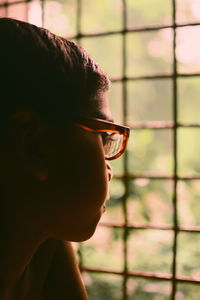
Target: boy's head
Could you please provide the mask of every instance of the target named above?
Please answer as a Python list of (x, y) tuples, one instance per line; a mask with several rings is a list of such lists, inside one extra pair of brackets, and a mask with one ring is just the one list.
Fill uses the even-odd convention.
[(0, 158), (1, 172), (0, 170), (1, 192), (7, 201), (0, 200), (0, 211), (4, 213), (0, 218), (1, 222), (12, 224), (12, 220), (17, 218), (28, 232), (36, 232), (41, 236), (61, 238), (74, 241), (87, 239), (92, 235), (105, 208), (105, 202), (108, 198), (108, 182), (111, 178), (111, 168), (107, 160), (119, 157), (124, 151), (128, 137), (128, 129), (112, 123), (112, 116), (110, 111), (106, 92), (109, 86), (109, 80), (103, 71), (85, 51), (74, 43), (57, 36), (46, 30), (24, 22), (3, 18), (0, 22), (0, 78), (1, 88), (0, 131), (1, 137)]
[(1, 95), (4, 95), (1, 102), (1, 117), (4, 117), (11, 112), (17, 109), (31, 109), (50, 119), (55, 119), (59, 121), (79, 115), (81, 111), (88, 101), (93, 101), (96, 95), (108, 89), (109, 85), (109, 80), (104, 72), (84, 50), (73, 42), (57, 36), (46, 30), (24, 22), (7, 18), (0, 18), (0, 48), (1, 66), (0, 71)]

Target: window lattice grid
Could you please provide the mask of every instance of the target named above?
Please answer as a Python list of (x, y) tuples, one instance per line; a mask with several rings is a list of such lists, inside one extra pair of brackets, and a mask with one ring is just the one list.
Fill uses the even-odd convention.
[[(173, 143), (172, 156), (173, 154), (173, 169), (171, 174), (160, 174), (140, 172), (139, 173), (129, 169), (130, 157), (130, 151), (126, 151), (122, 162), (123, 166), (121, 174), (117, 174), (114, 178), (121, 181), (124, 187), (124, 191), (122, 199), (123, 220), (120, 222), (102, 222), (100, 226), (113, 229), (121, 229), (122, 233), (123, 247), (122, 251), (123, 255), (123, 266), (121, 270), (114, 270), (107, 268), (93, 268), (85, 265), (81, 245), (79, 249), (80, 265), (82, 271), (98, 273), (119, 275), (122, 280), (122, 299), (128, 299), (128, 283), (131, 278), (140, 278), (164, 281), (170, 283), (172, 288), (170, 293), (171, 299), (175, 299), (178, 285), (182, 283), (193, 284), (200, 284), (200, 279), (178, 274), (177, 269), (178, 251), (177, 240), (180, 234), (194, 234), (198, 236), (200, 232), (200, 226), (189, 226), (180, 224), (178, 216), (178, 196), (177, 187), (180, 182), (196, 181), (200, 179), (200, 174), (180, 174), (178, 167), (179, 152), (178, 145), (178, 130), (184, 128), (192, 129), (195, 128), (200, 128), (200, 123), (196, 122), (185, 122), (179, 121), (178, 115), (179, 111), (178, 106), (179, 97), (178, 92), (178, 80), (182, 78), (199, 78), (200, 72), (184, 72), (184, 70), (179, 71), (177, 63), (177, 47), (178, 43), (177, 36), (178, 30), (189, 27), (196, 28), (200, 26), (200, 22), (186, 22), (180, 23), (177, 19), (177, 8), (178, 0), (171, 0), (171, 23), (162, 25), (129, 26), (128, 22), (129, 14), (127, 0), (121, 0), (121, 29), (86, 33), (82, 29), (83, 7), (83, 0), (76, 0), (76, 9), (75, 28), (74, 33), (70, 37), (78, 41), (78, 43), (83, 44), (85, 39), (91, 39), (105, 37), (111, 38), (117, 36), (121, 36), (121, 75), (113, 76), (112, 83), (120, 83), (122, 86), (122, 120), (124, 124), (129, 125), (134, 132), (138, 132), (148, 130), (163, 131), (167, 129), (171, 131)], [(172, 215), (172, 224), (166, 225), (159, 225), (138, 223), (130, 222), (128, 216), (128, 197), (130, 193), (130, 180), (146, 179), (154, 181), (159, 180), (164, 181), (169, 180), (173, 183), (172, 192), (172, 204), (173, 208)], [(142, 34), (157, 32), (166, 29), (172, 30), (172, 42), (171, 46), (172, 62), (172, 70), (155, 74), (152, 71), (148, 74), (133, 75), (126, 71), (129, 67), (127, 43), (129, 35)], [(161, 272), (153, 272), (130, 270), (129, 265), (129, 245), (128, 241), (130, 233), (134, 231), (149, 231), (151, 230), (158, 230), (164, 232), (169, 232), (173, 234), (172, 251), (172, 262), (171, 271), (167, 273)], [(131, 82), (156, 81), (163, 80), (170, 80), (172, 84), (172, 120), (168, 121), (163, 120), (157, 121), (137, 121), (128, 119), (128, 84)], [(41, 18), (37, 18), (37, 25), (46, 25), (46, 0), (39, 1), (35, 0), (17, 1), (6, 1), (0, 1), (0, 17), (14, 17), (26, 21), (35, 22), (30, 19), (30, 4), (35, 3)]]

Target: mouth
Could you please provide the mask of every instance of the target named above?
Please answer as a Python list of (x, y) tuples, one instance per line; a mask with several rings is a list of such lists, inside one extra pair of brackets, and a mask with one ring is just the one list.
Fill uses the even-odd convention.
[(111, 170), (108, 170), (108, 180), (111, 181), (113, 175)]

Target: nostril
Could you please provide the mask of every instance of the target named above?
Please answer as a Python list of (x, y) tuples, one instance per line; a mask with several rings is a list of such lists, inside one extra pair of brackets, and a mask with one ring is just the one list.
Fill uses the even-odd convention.
[(112, 168), (109, 162), (107, 161), (106, 160), (106, 165), (109, 170), (111, 170), (112, 173)]

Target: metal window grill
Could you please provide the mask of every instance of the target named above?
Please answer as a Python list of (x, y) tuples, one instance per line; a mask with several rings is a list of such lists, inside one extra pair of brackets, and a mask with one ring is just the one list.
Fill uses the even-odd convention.
[[(79, 250), (80, 262), (80, 267), (83, 272), (92, 272), (108, 274), (117, 274), (123, 278), (123, 300), (128, 299), (128, 292), (127, 283), (129, 278), (141, 278), (164, 281), (170, 282), (172, 288), (170, 298), (174, 300), (176, 297), (177, 288), (177, 283), (185, 283), (200, 284), (200, 279), (187, 276), (183, 276), (177, 275), (177, 237), (180, 232), (193, 233), (200, 234), (200, 227), (196, 226), (180, 226), (178, 218), (177, 195), (177, 185), (179, 181), (196, 180), (200, 179), (200, 175), (179, 176), (178, 171), (178, 149), (177, 130), (180, 128), (200, 128), (200, 123), (180, 123), (177, 116), (178, 110), (178, 103), (177, 82), (178, 78), (200, 76), (200, 73), (182, 73), (178, 72), (176, 51), (177, 41), (177, 29), (183, 27), (200, 25), (200, 23), (177, 24), (176, 19), (176, 0), (171, 0), (172, 14), (172, 25), (139, 27), (131, 28), (127, 26), (127, 4), (126, 0), (121, 0), (122, 4), (122, 11), (121, 11), (123, 22), (121, 30), (87, 34), (83, 34), (81, 26), (82, 10), (82, 0), (76, 0), (76, 34), (73, 38), (80, 42), (85, 38), (92, 38), (100, 36), (105, 36), (122, 35), (122, 65), (123, 69), (121, 78), (113, 79), (113, 82), (121, 82), (123, 89), (123, 122), (127, 125), (127, 82), (132, 81), (167, 79), (171, 79), (173, 83), (173, 121), (147, 122), (132, 122), (131, 128), (135, 130), (148, 129), (170, 129), (173, 134), (173, 156), (174, 166), (172, 175), (157, 175), (135, 174), (133, 169), (132, 175), (128, 170), (129, 154), (128, 150), (125, 154), (123, 161), (123, 174), (116, 177), (123, 181), (125, 192), (123, 198), (123, 209), (124, 223), (119, 225), (113, 222), (107, 223), (103, 223), (99, 226), (105, 226), (111, 228), (123, 228), (123, 271), (117, 271), (109, 269), (93, 268), (87, 267), (82, 260), (82, 256), (81, 245)], [(170, 179), (173, 183), (173, 225), (164, 225), (162, 226), (138, 224), (130, 224), (127, 217), (127, 200), (129, 193), (129, 180), (134, 180), (139, 178), (148, 179), (158, 179), (163, 180)], [(167, 28), (171, 28), (173, 32), (173, 69), (171, 74), (164, 74), (145, 76), (131, 77), (127, 76), (127, 45), (126, 41), (128, 33), (140, 33), (156, 31)], [(128, 242), (128, 235), (130, 231), (145, 230), (151, 230), (169, 231), (173, 233), (173, 242), (172, 249), (173, 255), (171, 273), (167, 274), (154, 272), (132, 271), (128, 271), (128, 261), (127, 256)], [(23, 14), (18, 17), (25, 21), (28, 21), (28, 6), (33, 0), (20, 1), (10, 0), (0, 1), (0, 16), (10, 16), (10, 8), (22, 5), (19, 11), (23, 10)], [(45, 24), (45, 0), (41, 0), (41, 25)]]

